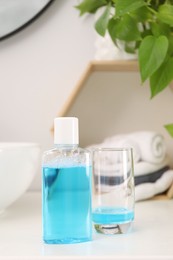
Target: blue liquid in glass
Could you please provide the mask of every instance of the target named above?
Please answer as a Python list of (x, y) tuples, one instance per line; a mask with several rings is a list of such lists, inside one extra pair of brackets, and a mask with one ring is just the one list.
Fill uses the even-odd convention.
[(94, 224), (95, 223), (104, 225), (118, 224), (122, 224), (127, 223), (133, 221), (134, 217), (134, 211), (126, 208), (120, 207), (100, 207), (95, 209), (94, 208), (92, 216)]
[(92, 223), (91, 220), (91, 182), (90, 184), (91, 176), (91, 167), (79, 166), (66, 167), (59, 168), (43, 167), (43, 238), (46, 243), (54, 244), (59, 243), (74, 243), (83, 242), (91, 240)]

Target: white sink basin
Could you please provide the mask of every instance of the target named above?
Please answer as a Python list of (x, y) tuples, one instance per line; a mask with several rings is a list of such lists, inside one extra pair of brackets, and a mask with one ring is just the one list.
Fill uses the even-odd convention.
[(41, 150), (39, 144), (33, 143), (20, 143), (0, 143), (0, 212), (6, 208), (16, 200), (27, 190), (31, 183), (37, 170), (40, 163), (40, 152)]

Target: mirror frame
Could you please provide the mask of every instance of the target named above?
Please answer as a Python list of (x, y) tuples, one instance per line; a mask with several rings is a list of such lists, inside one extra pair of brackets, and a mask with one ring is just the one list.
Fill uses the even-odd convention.
[(9, 33), (5, 34), (4, 36), (0, 37), (0, 41), (2, 41), (16, 34), (24, 29), (31, 24), (45, 12), (48, 8), (55, 0), (49, 0), (49, 1), (39, 12), (26, 22), (22, 25), (15, 29)]

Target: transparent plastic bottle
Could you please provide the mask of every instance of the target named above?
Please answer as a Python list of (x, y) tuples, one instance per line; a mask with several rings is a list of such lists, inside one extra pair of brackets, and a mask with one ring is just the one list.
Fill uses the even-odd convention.
[(79, 140), (78, 135), (78, 119), (74, 117), (61, 117), (55, 118), (54, 125), (54, 138), (55, 148), (45, 152), (43, 156), (42, 167), (42, 207), (43, 229), (43, 238), (44, 242), (49, 244), (70, 243), (76, 243), (88, 241), (92, 239), (91, 201), (91, 156), (89, 151), (82, 149), (78, 147)]

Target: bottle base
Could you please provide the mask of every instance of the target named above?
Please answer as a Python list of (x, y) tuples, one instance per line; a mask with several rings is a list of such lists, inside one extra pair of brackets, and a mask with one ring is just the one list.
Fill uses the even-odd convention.
[(122, 234), (124, 234), (129, 233), (132, 227), (132, 223), (134, 222), (130, 222), (126, 223), (111, 224), (107, 225), (109, 224), (96, 224), (95, 222), (94, 226), (95, 230), (99, 233), (107, 235)]
[(92, 240), (91, 238), (84, 238), (80, 239), (79, 237), (79, 239), (73, 238), (63, 238), (61, 239), (43, 239), (44, 241), (44, 243), (49, 244), (72, 244), (79, 243), (88, 242)]

